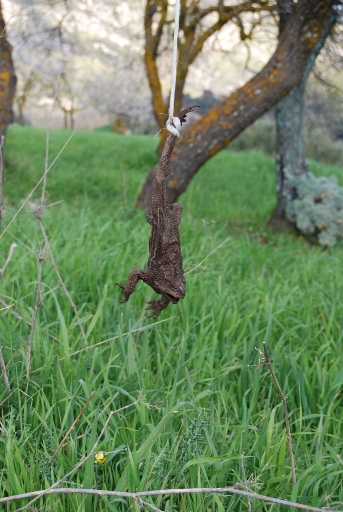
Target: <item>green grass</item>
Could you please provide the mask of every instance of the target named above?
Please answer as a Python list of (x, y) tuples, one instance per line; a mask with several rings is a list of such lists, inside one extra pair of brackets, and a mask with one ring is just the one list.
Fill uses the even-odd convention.
[[(25, 380), (25, 355), (30, 328), (7, 310), (0, 316), (0, 343), (12, 391), (10, 397), (0, 382), (0, 486), (2, 497), (46, 488), (72, 470), (91, 450), (111, 411), (120, 410), (112, 415), (97, 448), (109, 453), (104, 465), (94, 464), (93, 456), (61, 486), (133, 491), (163, 488), (230, 486), (243, 481), (241, 458), (244, 451), (245, 474), (259, 484), (255, 492), (318, 506), (343, 510), (343, 394), (343, 300), (342, 245), (324, 250), (289, 234), (273, 234), (264, 226), (275, 205), (273, 160), (258, 152), (244, 153), (222, 152), (200, 171), (182, 199), (184, 210), (181, 233), (187, 282), (187, 297), (176, 306), (170, 306), (160, 315), (161, 324), (141, 316), (151, 291), (141, 282), (127, 304), (119, 304), (120, 291), (115, 282), (124, 282), (131, 267), (146, 265), (149, 228), (142, 211), (135, 211), (134, 202), (149, 168), (156, 162), (156, 139), (143, 136), (126, 137), (99, 131), (76, 133), (52, 168), (48, 178), (48, 203), (63, 201), (44, 210), (43, 220), (59, 270), (78, 309), (88, 342), (83, 342), (77, 319), (58, 281), (47, 254), (44, 262), (41, 305), (34, 337), (30, 380)], [(39, 224), (26, 206), (0, 241), (1, 267), (15, 236), (18, 246), (1, 280), (1, 296), (24, 320), (32, 321), (38, 271), (37, 250), (43, 243)], [(5, 226), (44, 172), (45, 131), (13, 126), (8, 134), (6, 150)], [(247, 511), (246, 498), (210, 494), (146, 499), (164, 511)], [(34, 507), (50, 507), (54, 511), (127, 511), (133, 501), (77, 495), (41, 497)], [(293, 488), (286, 442), (282, 405), (265, 366), (255, 367), (263, 340), (267, 343), (273, 366), (288, 400), (298, 481)], [(52, 464), (50, 458), (93, 390), (95, 395)], [(65, 131), (51, 131), (49, 161), (54, 159), (70, 134)], [(311, 163), (313, 173), (336, 173), (342, 181), (343, 169)], [(286, 507), (253, 501), (253, 511), (284, 511)], [(2, 507), (7, 512), (26, 505), (27, 499)], [(58, 344), (46, 336), (47, 332), (60, 339)], [(222, 247), (205, 258), (226, 239)]]

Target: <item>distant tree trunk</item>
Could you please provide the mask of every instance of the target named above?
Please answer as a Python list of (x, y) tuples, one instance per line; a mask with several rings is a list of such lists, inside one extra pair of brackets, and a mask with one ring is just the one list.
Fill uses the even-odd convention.
[(70, 129), (73, 130), (74, 130), (75, 122), (75, 118), (74, 116), (75, 112), (76, 111), (72, 110), (70, 112)]
[[(275, 113), (276, 125), (276, 181), (277, 205), (271, 218), (268, 224), (277, 229), (282, 229), (289, 228), (291, 224), (286, 215), (286, 208), (288, 203), (294, 199), (294, 189), (289, 186), (289, 178), (295, 177), (308, 174), (308, 165), (306, 159), (303, 130), (303, 119), (304, 97), (307, 79), (317, 56), (322, 48), (326, 39), (332, 28), (336, 19), (336, 11), (332, 9), (332, 14), (327, 21), (327, 25), (320, 39), (316, 45), (311, 55), (302, 78), (296, 86), (277, 104)], [(293, 0), (278, 0), (279, 20), (279, 32), (281, 36), (288, 19), (295, 7)]]
[[(328, 22), (332, 15), (333, 0), (299, 0), (280, 37), (278, 46), (270, 60), (263, 69), (241, 88), (237, 90), (190, 127), (177, 143), (172, 156), (172, 163), (167, 185), (168, 195), (171, 202), (175, 202), (186, 189), (192, 178), (204, 163), (217, 153), (229, 145), (232, 140), (289, 92), (301, 79), (317, 44), (321, 39), (327, 28)], [(149, 209), (156, 166), (151, 171), (137, 200), (137, 205)]]
[(12, 108), (16, 84), (16, 78), (12, 58), (12, 47), (8, 42), (6, 37), (5, 24), (2, 13), (2, 9), (1, 0), (0, 1), (0, 137), (5, 135), (8, 126), (13, 120), (13, 108)]
[(64, 129), (68, 129), (68, 111), (65, 109), (61, 107), (61, 109), (63, 113), (64, 125), (63, 123)]
[(18, 112), (17, 121), (21, 126), (25, 125), (24, 108), (25, 104), (25, 100), (22, 95), (19, 98), (17, 95), (16, 101)]
[(35, 83), (36, 75), (35, 70), (32, 70), (26, 78), (19, 92), (17, 87), (16, 98), (16, 102), (18, 113), (17, 122), (22, 125), (26, 124), (25, 123), (24, 109), (26, 105), (29, 94)]

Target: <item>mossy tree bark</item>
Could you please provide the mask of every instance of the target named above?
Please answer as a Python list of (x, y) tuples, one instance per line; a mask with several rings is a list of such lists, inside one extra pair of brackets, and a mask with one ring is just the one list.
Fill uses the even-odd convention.
[[(299, 0), (294, 9), (280, 37), (278, 45), (272, 57), (262, 70), (243, 86), (237, 90), (190, 127), (177, 143), (172, 156), (172, 162), (167, 187), (170, 202), (175, 202), (186, 189), (190, 181), (204, 163), (224, 148), (247, 127), (273, 106), (283, 97), (301, 80), (311, 57), (318, 43), (327, 29), (328, 21), (332, 15), (334, 0)], [(149, 208), (151, 199), (154, 178), (156, 166), (151, 171), (137, 200), (137, 206)]]
[[(302, 175), (308, 175), (308, 166), (306, 158), (303, 129), (304, 94), (307, 80), (316, 58), (323, 46), (328, 35), (332, 29), (338, 12), (333, 9), (328, 19), (326, 28), (311, 54), (304, 73), (300, 80), (285, 98), (280, 100), (276, 107), (275, 113), (276, 127), (276, 182), (277, 204), (269, 224), (276, 229), (287, 229), (292, 225), (287, 218), (286, 211), (288, 203), (294, 199), (295, 191), (289, 184), (289, 179)], [(279, 20), (279, 31), (280, 37), (296, 5), (293, 0), (278, 0)]]
[(5, 24), (2, 12), (1, 0), (0, 1), (0, 136), (5, 135), (8, 126), (13, 120), (13, 102), (16, 84), (16, 79), (12, 57), (12, 48), (6, 37)]

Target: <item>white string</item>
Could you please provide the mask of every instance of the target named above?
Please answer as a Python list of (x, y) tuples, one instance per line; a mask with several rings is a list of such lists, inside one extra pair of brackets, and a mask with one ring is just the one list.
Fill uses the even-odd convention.
[(178, 37), (179, 27), (180, 5), (180, 0), (175, 0), (174, 32), (173, 48), (172, 67), (171, 92), (170, 94), (169, 117), (166, 124), (168, 129), (171, 133), (177, 137), (181, 137), (180, 136), (181, 123), (178, 117), (174, 117), (174, 106), (175, 98), (176, 78), (177, 67), (178, 49)]

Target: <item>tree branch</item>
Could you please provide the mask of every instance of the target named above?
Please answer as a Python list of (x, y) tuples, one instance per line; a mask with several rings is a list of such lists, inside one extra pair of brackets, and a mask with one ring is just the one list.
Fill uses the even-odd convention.
[[(64, 488), (52, 487), (42, 491), (38, 491), (2, 498), (0, 498), (0, 503), (6, 503), (22, 499), (34, 498), (38, 499), (44, 495), (53, 494), (80, 494), (129, 498), (138, 500), (142, 497), (168, 495), (191, 494), (198, 494), (221, 493), (234, 494), (271, 503), (279, 504), (289, 507), (296, 507), (297, 509), (315, 512), (341, 512), (333, 509), (313, 507), (308, 505), (293, 502), (286, 500), (271, 497), (251, 492), (241, 490), (234, 487), (220, 488), (197, 488), (173, 489), (135, 492), (124, 492), (94, 489)], [(24, 507), (16, 510), (16, 512), (26, 509), (29, 504)]]

